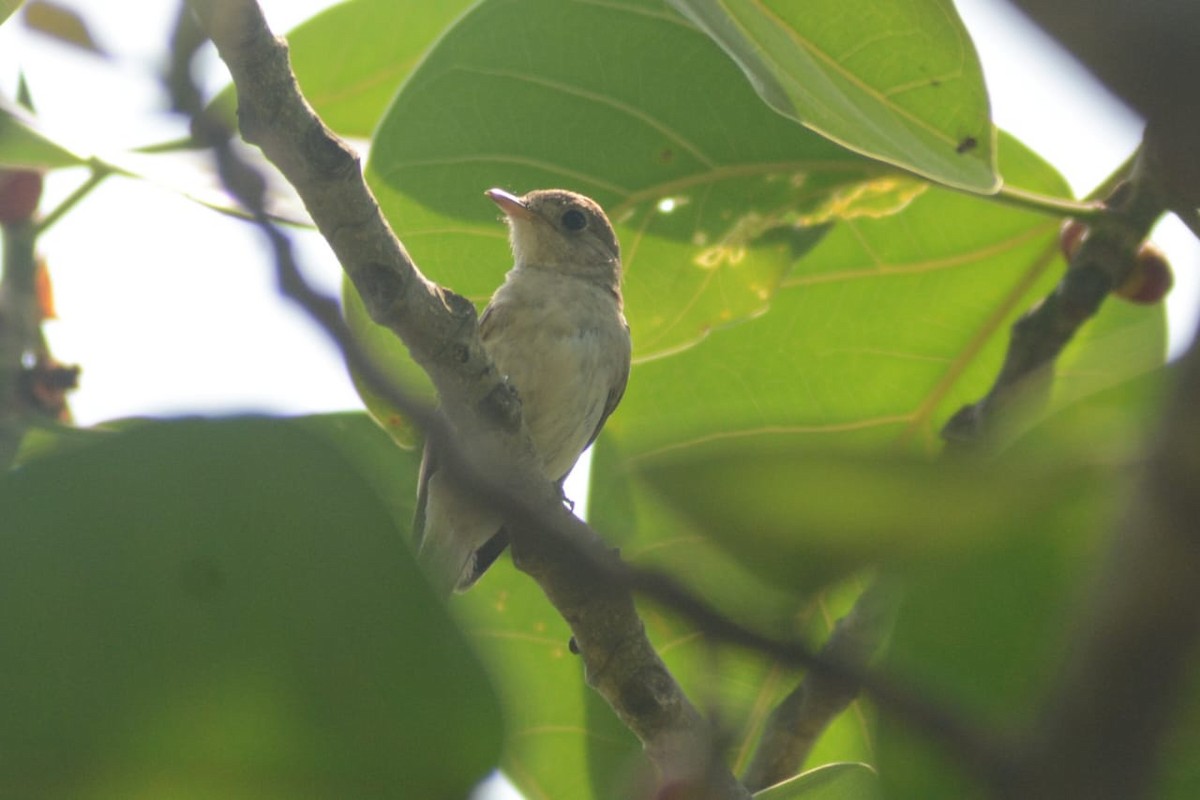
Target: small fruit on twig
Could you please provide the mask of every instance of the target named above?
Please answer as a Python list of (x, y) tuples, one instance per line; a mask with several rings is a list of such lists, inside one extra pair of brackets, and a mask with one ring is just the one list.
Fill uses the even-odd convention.
[(41, 173), (33, 170), (17, 169), (2, 169), (0, 173), (0, 224), (15, 224), (31, 220), (34, 216), (41, 197), (43, 185), (43, 177)]
[(1152, 244), (1143, 244), (1138, 251), (1132, 271), (1123, 284), (1113, 291), (1116, 295), (1131, 302), (1141, 304), (1154, 304), (1160, 302), (1168, 293), (1173, 285), (1173, 273), (1165, 254)]

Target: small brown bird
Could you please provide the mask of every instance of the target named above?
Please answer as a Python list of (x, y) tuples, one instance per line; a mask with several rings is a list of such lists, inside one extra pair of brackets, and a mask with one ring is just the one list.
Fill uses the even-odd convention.
[[(485, 193), (506, 213), (514, 264), (480, 318), (480, 334), (485, 348), (516, 391), (543, 474), (560, 486), (586, 447), (593, 442), (624, 393), (630, 367), (631, 340), (622, 310), (620, 252), (612, 226), (598, 203), (582, 195), (559, 189), (533, 191), (520, 198), (498, 188)], [(427, 447), (420, 475), (414, 530), (419, 538), (419, 558), (445, 593), (469, 589), (509, 544), (500, 516), (450, 485)]]

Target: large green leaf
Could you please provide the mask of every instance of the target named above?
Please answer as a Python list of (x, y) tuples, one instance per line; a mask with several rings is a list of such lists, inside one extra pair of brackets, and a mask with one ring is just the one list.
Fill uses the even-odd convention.
[(870, 0), (821, 0), (799, 3), (782, 0), (668, 0), (716, 40), (746, 74), (766, 103), (781, 113), (851, 149), (907, 169), (941, 183), (987, 193), (1000, 185), (994, 168), (993, 132), (981, 67), (974, 47), (950, 0), (911, 0), (901, 3), (881, 3)]
[[(813, 247), (833, 220), (894, 213), (925, 188), (919, 181), (882, 175), (880, 166), (857, 157), (770, 111), (713, 42), (668, 8), (648, 0), (613, 5), (534, 0), (485, 0), (448, 31), (405, 84), (376, 133), (366, 174), (386, 215), (426, 274), (482, 304), (512, 264), (495, 208), (480, 194), (493, 184), (519, 191), (557, 185), (590, 194), (608, 210), (622, 242), (626, 303), (638, 359), (661, 357), (692, 345), (717, 328), (763, 312), (795, 256)], [(407, 356), (390, 335), (372, 326), (351, 291), (347, 309), (352, 326), (369, 349), (404, 372)]]
[(326, 123), (341, 135), (369, 138), (397, 90), (440, 34), (475, 0), (441, 0), (432, 3), (419, 0), (355, 0), (331, 8), (300, 25), (288, 34), (292, 65), (305, 96)]
[(400, 511), (386, 487), (366, 481), (364, 473), (386, 466), (408, 496), (415, 465), (362, 415), (291, 422), (265, 419), (201, 420), (144, 424), (33, 460), (0, 479), (0, 539), (1, 671), (0, 794), (13, 797), (461, 797), (496, 763), (502, 727), (495, 697), (476, 659), (421, 576), (393, 519)]
[(1025, 522), (1062, 502), (1064, 498), (1098, 482), (1104, 468), (1054, 462), (988, 465), (950, 463), (875, 454), (850, 454), (807, 449), (802, 440), (786, 439), (774, 443), (755, 440), (728, 443), (642, 464), (640, 474), (700, 532), (763, 579), (785, 589), (804, 594), (870, 564), (956, 558), (961, 552), (996, 546), (1026, 527)]

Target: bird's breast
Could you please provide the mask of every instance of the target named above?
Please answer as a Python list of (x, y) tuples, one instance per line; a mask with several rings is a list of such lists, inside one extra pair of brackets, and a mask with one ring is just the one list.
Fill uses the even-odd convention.
[(611, 389), (624, 378), (629, 348), (628, 334), (614, 296), (600, 287), (570, 278), (523, 282), (511, 278), (495, 297), (491, 314), (495, 319), (484, 341), (498, 368), (517, 390), (522, 404), (522, 413), (547, 477), (556, 481), (568, 473), (600, 423)]

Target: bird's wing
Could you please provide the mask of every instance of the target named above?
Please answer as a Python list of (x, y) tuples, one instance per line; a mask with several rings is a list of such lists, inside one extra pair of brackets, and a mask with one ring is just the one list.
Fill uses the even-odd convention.
[(435, 453), (427, 438), (424, 447), (417, 488), (417, 497), (412, 526), (412, 531), (417, 549), (420, 550), (426, 534), (426, 512), (430, 479), (437, 469)]
[(626, 345), (622, 353), (623, 359), (619, 369), (617, 380), (610, 389), (603, 412), (595, 428), (588, 441), (588, 447), (592, 444), (598, 436), (608, 418), (616, 408), (620, 402), (626, 389), (631, 363), (631, 348), (628, 343), (629, 329), (627, 322), (625, 325)]
[(480, 316), (478, 325), (481, 341), (486, 343), (491, 337), (497, 329), (498, 321), (507, 315), (508, 307), (503, 304), (489, 303)]

